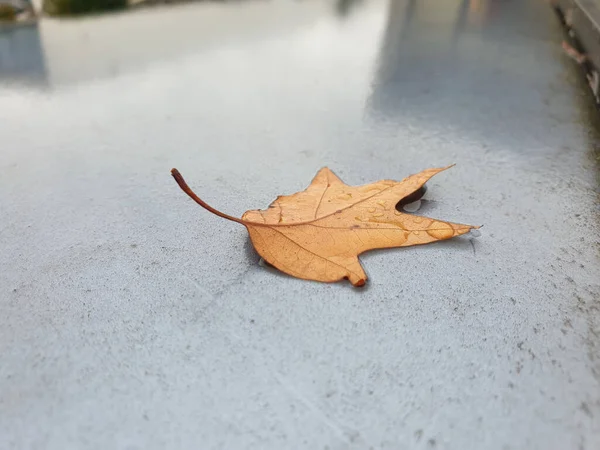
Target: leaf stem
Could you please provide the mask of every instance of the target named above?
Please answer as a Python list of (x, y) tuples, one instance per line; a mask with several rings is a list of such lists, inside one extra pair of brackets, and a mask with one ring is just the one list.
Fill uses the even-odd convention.
[(204, 208), (210, 212), (218, 216), (231, 221), (239, 223), (244, 225), (245, 223), (240, 219), (229, 215), (219, 211), (212, 207), (206, 203), (195, 194), (192, 189), (188, 186), (183, 177), (177, 169), (174, 168), (170, 171), (173, 177), (181, 189), (191, 198), (197, 203)]

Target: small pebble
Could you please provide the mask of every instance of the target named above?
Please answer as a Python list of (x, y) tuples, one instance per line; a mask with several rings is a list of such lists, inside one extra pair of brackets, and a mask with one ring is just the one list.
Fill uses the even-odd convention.
[(476, 229), (471, 229), (468, 234), (469, 234), (470, 237), (472, 237), (476, 238), (481, 236), (481, 234), (480, 230)]
[(403, 206), (403, 210), (410, 213), (413, 213), (419, 210), (421, 206), (421, 200), (417, 200), (417, 201), (407, 204)]

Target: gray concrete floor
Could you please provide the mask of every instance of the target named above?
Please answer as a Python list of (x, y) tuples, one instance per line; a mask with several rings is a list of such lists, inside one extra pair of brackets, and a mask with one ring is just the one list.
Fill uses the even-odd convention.
[[(359, 2), (251, 2), (228, 4), (194, 4), (66, 22), (45, 20), (17, 38), (12, 30), (0, 33), (4, 70), (0, 91), (0, 449), (557, 449), (600, 449), (600, 290), (597, 117), (578, 68), (561, 51), (562, 29), (545, 1), (371, 1)], [(328, 165), (348, 183), (361, 184), (384, 178), (400, 179), (419, 170), (451, 163), (458, 166), (432, 179), (421, 214), (453, 221), (485, 225), (480, 238), (462, 238), (428, 246), (372, 252), (361, 257), (371, 281), (362, 289), (297, 280), (261, 266), (243, 228), (206, 213), (185, 197), (168, 174), (176, 166), (204, 199), (230, 215), (265, 206), (277, 195), (302, 190), (320, 167)], [(19, 59), (31, 47), (33, 61)]]

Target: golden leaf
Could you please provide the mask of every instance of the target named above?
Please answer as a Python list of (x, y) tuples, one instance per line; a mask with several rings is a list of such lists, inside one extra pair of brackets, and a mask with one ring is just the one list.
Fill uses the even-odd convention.
[(367, 278), (357, 256), (371, 249), (398, 247), (425, 244), (454, 237), (480, 227), (447, 222), (400, 212), (395, 208), (398, 202), (418, 192), (429, 179), (449, 167), (429, 169), (400, 181), (384, 180), (361, 186), (347, 186), (328, 168), (321, 169), (306, 190), (287, 196), (280, 196), (265, 210), (248, 210), (240, 219), (230, 216), (212, 208), (193, 193), (177, 169), (172, 169), (172, 175), (183, 190), (201, 206), (220, 217), (240, 223), (246, 227), (256, 251), (269, 263), (283, 272), (298, 278), (326, 282), (334, 282), (346, 278), (355, 286), (363, 286)]

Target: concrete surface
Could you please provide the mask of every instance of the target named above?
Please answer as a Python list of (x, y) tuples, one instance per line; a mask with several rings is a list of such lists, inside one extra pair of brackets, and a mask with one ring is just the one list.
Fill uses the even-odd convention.
[[(600, 449), (600, 291), (597, 117), (580, 71), (561, 51), (562, 29), (545, 1), (397, 1), (349, 2), (258, 2), (186, 5), (62, 23), (44, 20), (34, 29), (44, 50), (44, 84), (3, 82), (0, 93), (0, 445), (2, 449), (569, 449)], [(484, 226), (481, 236), (420, 247), (372, 252), (361, 257), (371, 281), (364, 289), (299, 281), (259, 265), (244, 228), (205, 213), (180, 191), (168, 173), (176, 166), (205, 200), (231, 215), (265, 206), (277, 195), (302, 190), (319, 168), (327, 164), (350, 184), (403, 176), (423, 169), (455, 162), (457, 166), (432, 180), (420, 214)], [(185, 24), (207, 20), (219, 16), (218, 38), (202, 27), (195, 32)], [(162, 35), (171, 42), (172, 51), (150, 51)], [(132, 30), (128, 40), (116, 41), (108, 30)], [(146, 25), (166, 17), (161, 28)], [(68, 55), (81, 56), (76, 66)]]

